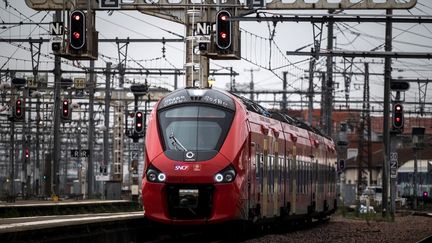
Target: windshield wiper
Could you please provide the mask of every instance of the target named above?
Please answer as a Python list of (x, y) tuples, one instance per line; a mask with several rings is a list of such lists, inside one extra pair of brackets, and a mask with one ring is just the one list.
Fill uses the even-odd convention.
[(184, 151), (188, 151), (180, 142), (174, 135), (173, 131), (171, 131), (171, 133), (169, 137), (172, 141), (172, 144), (176, 150), (180, 150), (178, 148), (178, 146)]

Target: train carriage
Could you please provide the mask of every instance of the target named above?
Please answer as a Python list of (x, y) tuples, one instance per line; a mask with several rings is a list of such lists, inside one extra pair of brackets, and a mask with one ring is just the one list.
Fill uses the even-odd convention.
[(237, 220), (246, 220), (257, 222), (295, 217), (322, 217), (334, 211), (336, 207), (335, 178), (336, 155), (333, 142), (312, 128), (284, 114), (271, 113), (251, 101), (233, 94), (214, 89), (197, 89), (188, 88), (175, 91), (160, 100), (152, 111), (148, 126), (145, 147), (146, 160), (142, 183), (142, 197), (146, 217), (155, 221), (172, 224), (198, 224), (219, 223)]

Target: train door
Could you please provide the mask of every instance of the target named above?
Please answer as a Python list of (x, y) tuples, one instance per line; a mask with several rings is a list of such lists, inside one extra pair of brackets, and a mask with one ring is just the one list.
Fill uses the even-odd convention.
[(273, 210), (275, 201), (274, 200), (274, 181), (275, 167), (275, 163), (274, 156), (270, 154), (269, 156), (268, 154), (268, 168), (267, 173), (268, 171), (267, 178), (267, 192), (268, 198), (267, 202), (268, 204), (267, 210), (267, 214), (270, 218), (271, 217), (274, 215)]
[(268, 193), (269, 193), (268, 173), (269, 169), (268, 156), (268, 139), (264, 137), (264, 143), (263, 156), (262, 173), (262, 191), (262, 210), (263, 216), (267, 216), (268, 214), (268, 205), (269, 197)]
[(256, 151), (256, 146), (255, 142), (251, 142), (250, 147), (250, 162), (248, 166), (248, 201), (249, 217), (250, 219), (254, 217), (255, 213), (256, 213), (254, 209), (256, 206), (258, 202), (256, 197), (257, 193), (257, 184), (259, 180), (258, 173), (258, 159), (259, 161), (258, 155)]
[(282, 180), (283, 160), (283, 156), (285, 147), (284, 140), (280, 139), (279, 138), (279, 132), (275, 130), (273, 130), (275, 137), (275, 142), (273, 152), (274, 150), (274, 184), (273, 211), (273, 215), (275, 216), (279, 216), (281, 212), (281, 207), (283, 207), (282, 192), (283, 187)]
[(284, 177), (284, 190), (283, 188), (284, 193), (283, 198), (284, 196), (284, 206), (286, 207), (286, 211), (288, 214), (291, 210), (292, 205), (291, 207), (290, 189), (291, 188), (290, 181), (291, 176), (290, 175), (290, 162), (292, 159), (292, 155), (287, 153), (284, 159), (284, 173), (283, 171)]
[(293, 145), (293, 154), (291, 162), (290, 174), (290, 178), (291, 198), (291, 202), (292, 210), (291, 210), (293, 214), (296, 214), (297, 210), (297, 204), (296, 206), (297, 196), (297, 147), (295, 142)]
[(316, 203), (319, 196), (319, 184), (320, 172), (318, 159), (314, 158), (313, 159), (312, 163), (313, 165), (313, 171), (312, 188), (313, 186), (312, 200)]

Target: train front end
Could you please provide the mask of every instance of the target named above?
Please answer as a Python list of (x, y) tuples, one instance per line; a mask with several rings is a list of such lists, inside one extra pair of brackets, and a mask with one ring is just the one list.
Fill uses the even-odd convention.
[(232, 125), (235, 117), (236, 105), (232, 98), (223, 92), (209, 89), (183, 89), (171, 93), (160, 101), (152, 112), (147, 131), (145, 148), (146, 160), (142, 183), (142, 194), (145, 216), (151, 220), (168, 224), (198, 224), (217, 223), (231, 220), (238, 216), (239, 193), (243, 178), (239, 173), (239, 168), (233, 157), (220, 152), (224, 150), (232, 151), (233, 147), (228, 144), (227, 140), (236, 138), (229, 135), (232, 131)]

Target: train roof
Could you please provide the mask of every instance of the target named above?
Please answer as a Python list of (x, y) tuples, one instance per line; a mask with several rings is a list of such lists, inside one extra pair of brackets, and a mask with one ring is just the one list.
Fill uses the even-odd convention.
[(228, 95), (222, 91), (215, 89), (209, 89), (189, 88), (185, 88), (174, 91), (163, 98), (159, 101), (158, 109), (163, 109), (171, 106), (178, 105), (184, 103), (206, 103), (222, 107), (231, 110), (235, 111), (235, 104), (233, 99)]
[(294, 117), (292, 117), (284, 113), (278, 112), (272, 112), (263, 107), (255, 102), (242, 96), (240, 96), (232, 92), (230, 92), (230, 94), (237, 98), (245, 105), (246, 109), (250, 111), (279, 121), (284, 122), (297, 127), (310, 131), (326, 138), (332, 140), (332, 139), (324, 134), (318, 129), (309, 125), (302, 121)]

